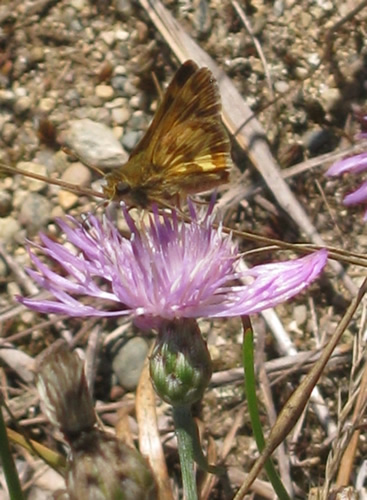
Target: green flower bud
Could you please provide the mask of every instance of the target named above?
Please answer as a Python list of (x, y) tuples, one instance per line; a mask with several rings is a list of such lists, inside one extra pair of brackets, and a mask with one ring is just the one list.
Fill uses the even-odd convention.
[(174, 406), (179, 406), (192, 404), (201, 398), (210, 380), (212, 373), (211, 359), (205, 342), (202, 337), (196, 321), (192, 319), (180, 319), (163, 323), (160, 327), (156, 343), (150, 361), (150, 372), (152, 381), (157, 394), (165, 401)]

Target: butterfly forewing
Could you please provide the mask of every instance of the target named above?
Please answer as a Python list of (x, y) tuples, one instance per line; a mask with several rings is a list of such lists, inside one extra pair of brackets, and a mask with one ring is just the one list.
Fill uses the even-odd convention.
[(118, 198), (118, 192), (114, 197), (113, 182), (131, 186), (131, 199), (138, 204), (148, 204), (154, 201), (166, 200), (190, 193), (198, 193), (219, 185), (227, 181), (231, 164), (229, 139), (221, 122), (220, 112), (221, 108), (219, 92), (213, 74), (206, 68), (200, 68), (192, 61), (186, 61), (176, 73), (168, 88), (147, 132), (132, 152), (128, 163), (108, 177), (113, 198)]
[(190, 77), (197, 72), (198, 68), (196, 64), (190, 60), (183, 63), (174, 76), (168, 87), (148, 129), (140, 141), (131, 152), (130, 157), (131, 158), (142, 151), (148, 152), (150, 148), (159, 135), (160, 131), (163, 126), (165, 129), (165, 122), (170, 119), (170, 116), (175, 114), (175, 102), (176, 98), (182, 91)]
[[(177, 90), (170, 108), (170, 112), (160, 124), (148, 149), (152, 164), (162, 168), (169, 179), (178, 176), (177, 181), (185, 175), (192, 175), (193, 172), (202, 173), (205, 184), (205, 173), (218, 174), (218, 180), (224, 181), (224, 173), (230, 166), (230, 148), (227, 134), (221, 122), (220, 113), (221, 108), (218, 88), (210, 71), (206, 68), (196, 69), (196, 72), (191, 73), (181, 89)], [(175, 89), (177, 85), (173, 85), (168, 88), (167, 93), (169, 99), (171, 89)], [(191, 68), (194, 63), (190, 63)]]

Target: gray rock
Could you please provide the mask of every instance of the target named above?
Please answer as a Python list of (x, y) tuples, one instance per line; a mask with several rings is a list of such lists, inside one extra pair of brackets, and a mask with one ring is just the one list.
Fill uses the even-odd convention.
[(10, 217), (0, 217), (0, 241), (4, 244), (11, 242), (15, 239), (20, 230), (20, 226), (18, 222), (13, 217), (9, 216)]
[(64, 99), (65, 103), (74, 108), (74, 107), (78, 107), (80, 104), (80, 96), (79, 92), (75, 89), (69, 89), (66, 93)]
[(114, 96), (114, 90), (112, 86), (103, 84), (101, 84), (96, 86), (95, 90), (96, 96), (102, 99), (107, 101), (112, 99)]
[(29, 56), (31, 66), (32, 65), (33, 65), (43, 61), (44, 57), (44, 48), (41, 46), (36, 46), (31, 48)]
[(71, 121), (69, 129), (65, 131), (62, 137), (62, 142), (86, 164), (97, 166), (101, 168), (110, 168), (115, 166), (119, 166), (127, 161), (127, 155), (120, 143), (114, 135), (112, 130), (106, 126), (88, 119)]
[(3, 126), (1, 132), (1, 136), (5, 143), (7, 144), (11, 144), (15, 138), (17, 134), (18, 128), (16, 124), (12, 122), (5, 122)]
[(339, 89), (337, 88), (325, 88), (323, 92), (321, 93), (320, 98), (321, 101), (325, 110), (328, 112), (333, 111), (338, 105), (340, 108), (340, 103), (342, 99), (342, 95)]
[(101, 39), (105, 42), (108, 47), (111, 47), (115, 41), (115, 31), (111, 30), (109, 31), (105, 31), (100, 34)]
[(131, 0), (114, 0), (113, 3), (116, 10), (124, 20), (128, 19), (133, 13), (133, 9)]
[(294, 307), (293, 312), (293, 316), (296, 323), (298, 327), (301, 327), (306, 322), (307, 318), (307, 307), (304, 305), (299, 305)]
[(20, 96), (15, 103), (14, 107), (14, 111), (16, 115), (21, 115), (29, 111), (32, 105), (32, 99), (28, 96)]
[(141, 137), (141, 132), (131, 131), (130, 131), (125, 134), (124, 135), (122, 139), (122, 144), (123, 146), (127, 151), (131, 151), (135, 146), (138, 142)]
[(289, 91), (289, 84), (286, 82), (282, 80), (279, 80), (274, 83), (274, 88), (276, 91), (277, 92), (283, 94)]
[(140, 337), (135, 337), (130, 340), (122, 347), (118, 351), (113, 360), (112, 365), (113, 370), (118, 379), (121, 386), (128, 390), (134, 390), (137, 386), (144, 363), (146, 357), (148, 353), (149, 347), (145, 340)]
[(335, 144), (336, 139), (331, 130), (323, 129), (318, 127), (313, 130), (308, 131), (303, 137), (303, 141), (305, 146), (309, 151), (312, 156), (330, 151)]
[(90, 169), (88, 168), (80, 162), (75, 162), (64, 171), (61, 178), (63, 181), (81, 186), (89, 186), (91, 182), (92, 175)]
[[(18, 162), (17, 165), (18, 169), (44, 176), (45, 178), (47, 175), (47, 170), (44, 165), (33, 162)], [(27, 190), (34, 192), (40, 192), (45, 188), (47, 184), (43, 181), (30, 178), (26, 178)]]
[(129, 110), (126, 108), (115, 108), (111, 110), (112, 122), (118, 125), (122, 125), (128, 122), (130, 118), (131, 114)]
[(197, 2), (195, 2), (196, 7), (195, 7), (193, 15), (193, 22), (199, 36), (203, 37), (210, 33), (212, 26), (212, 21), (211, 17), (210, 10), (207, 0), (200, 0)]
[[(61, 178), (63, 181), (79, 186), (90, 186), (92, 176), (90, 170), (86, 166), (79, 162), (76, 162), (66, 169)], [(79, 196), (74, 193), (64, 190), (60, 190), (58, 194), (58, 198), (59, 204), (64, 210), (68, 210), (76, 204), (79, 200)]]
[(52, 205), (46, 197), (36, 193), (31, 193), (25, 198), (20, 211), (19, 218), (20, 223), (25, 226), (29, 235), (35, 235), (42, 227), (43, 229), (50, 219), (52, 209)]
[(15, 100), (15, 95), (13, 91), (9, 89), (0, 89), (0, 104), (6, 105), (9, 106), (13, 104)]
[(118, 76), (114, 76), (111, 80), (111, 84), (114, 89), (121, 92), (124, 90), (126, 83), (127, 79), (126, 76), (120, 75), (116, 75)]
[(42, 99), (41, 99), (38, 107), (40, 112), (47, 114), (49, 113), (55, 108), (56, 104), (56, 100), (50, 97), (46, 97)]

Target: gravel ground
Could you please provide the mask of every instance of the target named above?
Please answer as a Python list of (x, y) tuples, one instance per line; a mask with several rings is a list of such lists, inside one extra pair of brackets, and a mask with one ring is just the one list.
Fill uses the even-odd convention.
[[(86, 187), (98, 187), (101, 177), (59, 147), (66, 142), (77, 155), (103, 170), (122, 163), (147, 128), (158, 103), (157, 83), (164, 89), (179, 64), (140, 6), (127, 0), (106, 1), (64, 0), (6, 1), (0, 5), (0, 162)], [(166, 0), (165, 4), (178, 21), (230, 77), (264, 127), (272, 152), (282, 168), (349, 146), (360, 127), (351, 112), (364, 109), (367, 85), (366, 9), (337, 25), (357, 4), (338, 0), (245, 2), (242, 6), (253, 37), (244, 26), (235, 3), (212, 0), (176, 1)], [(96, 201), (23, 176), (0, 177), (0, 307), (1, 335), (8, 343), (10, 358), (4, 355), (0, 367), (2, 393), (20, 425), (31, 437), (65, 453), (65, 446), (43, 417), (30, 374), (34, 357), (61, 336), (86, 351), (89, 333), (99, 329), (102, 338), (95, 384), (95, 399), (109, 410), (100, 415), (105, 425), (112, 428), (117, 420), (116, 407), (131, 405), (140, 371), (132, 369), (142, 364), (152, 339), (137, 337), (130, 325), (61, 319), (42, 326), (46, 318), (18, 308), (14, 295), (35, 293), (34, 285), (22, 273), (29, 261), (24, 244), (26, 238), (36, 239), (40, 229), (58, 238), (54, 217), (84, 213), (95, 209)], [(286, 444), (288, 476), (297, 498), (306, 498), (311, 489), (335, 478), (326, 465), (346, 436), (342, 428), (333, 434), (329, 422), (340, 422), (340, 409), (356, 394), (365, 357), (363, 338), (364, 313), (359, 312), (344, 337), (337, 356), (321, 381), (320, 390), (329, 415), (323, 424), (312, 406)], [(237, 367), (241, 364), (241, 330), (238, 321), (202, 322), (214, 364), (214, 381), (197, 412), (219, 449), (236, 421), (238, 426), (226, 462), (233, 472), (228, 482), (220, 480), (209, 495), (210, 499), (230, 499), (257, 456)], [(288, 180), (293, 190), (327, 244), (365, 254), (367, 241), (360, 208), (347, 210), (339, 204), (348, 186), (337, 180), (326, 180), (320, 168), (307, 171)], [(324, 281), (314, 285), (310, 293), (276, 310), (298, 350), (315, 352), (335, 328), (351, 297), (331, 272)], [(246, 155), (233, 143), (233, 159), (240, 169), (246, 168), (249, 192), (257, 186), (256, 195), (244, 200), (225, 215), (228, 225), (289, 241), (302, 241), (302, 235), (276, 203), (246, 159)], [(63, 478), (27, 452), (17, 448), (17, 463), (30, 499), (50, 498), (54, 490), (63, 487)], [(299, 382), (304, 369), (301, 363), (292, 370), (286, 363), (260, 380), (259, 396), (265, 427), (271, 419), (265, 388), (270, 386), (274, 411), (278, 411)], [(178, 468), (169, 407), (159, 405), (159, 423), (162, 435), (167, 435), (165, 450), (173, 483), (177, 484)], [(280, 356), (278, 347), (262, 318), (255, 319), (258, 365)], [(365, 435), (360, 436), (350, 485), (362, 491), (364, 475), (361, 468), (366, 450)], [(358, 285), (365, 270), (349, 265), (348, 273)], [(252, 259), (250, 264), (278, 257), (271, 252)], [(254, 245), (240, 242), (244, 252)], [(132, 411), (133, 432), (136, 437), (136, 422)], [(262, 59), (252, 37), (259, 41)], [(124, 331), (127, 342), (119, 340)]]

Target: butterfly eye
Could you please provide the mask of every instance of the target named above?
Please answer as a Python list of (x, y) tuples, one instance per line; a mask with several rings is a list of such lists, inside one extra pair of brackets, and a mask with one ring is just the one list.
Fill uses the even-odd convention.
[(127, 195), (131, 191), (131, 187), (127, 182), (121, 181), (116, 184), (116, 195), (121, 196)]

